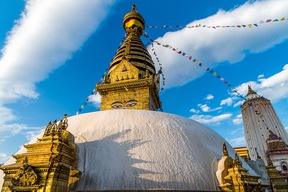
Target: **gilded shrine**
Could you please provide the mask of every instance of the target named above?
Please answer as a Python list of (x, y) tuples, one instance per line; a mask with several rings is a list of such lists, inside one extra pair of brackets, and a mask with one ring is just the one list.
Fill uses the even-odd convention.
[(70, 185), (78, 180), (79, 180), (80, 173), (77, 169), (78, 158), (77, 151), (77, 147), (74, 141), (74, 136), (66, 130), (68, 126), (68, 119), (66, 114), (58, 124), (56, 120), (53, 123), (49, 122), (44, 132), (43, 136), (34, 143), (23, 145), (27, 149), (27, 153), (12, 155), (16, 160), (15, 164), (5, 165), (0, 167), (5, 173), (4, 182), (2, 188), (2, 192), (27, 191), (35, 192), (66, 191), (68, 190)]

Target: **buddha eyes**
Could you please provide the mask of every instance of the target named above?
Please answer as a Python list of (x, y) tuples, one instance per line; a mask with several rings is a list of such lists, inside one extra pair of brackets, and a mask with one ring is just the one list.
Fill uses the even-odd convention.
[(121, 102), (119, 101), (112, 103), (111, 108), (115, 109), (126, 108), (132, 108), (138, 104), (138, 101), (134, 100), (130, 100), (127, 102)]

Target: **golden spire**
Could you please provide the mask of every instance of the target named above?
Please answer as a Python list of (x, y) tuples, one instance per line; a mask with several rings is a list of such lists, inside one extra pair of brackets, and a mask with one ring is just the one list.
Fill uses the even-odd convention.
[(146, 75), (146, 70), (148, 70), (148, 75), (152, 75), (156, 73), (155, 67), (151, 57), (147, 50), (145, 46), (142, 42), (140, 38), (145, 28), (145, 21), (141, 14), (137, 11), (135, 3), (132, 7), (132, 11), (126, 14), (123, 19), (123, 27), (126, 32), (126, 39), (118, 50), (112, 62), (110, 63), (108, 77), (110, 74), (121, 61), (125, 59), (135, 66), (135, 67), (139, 69), (139, 78), (144, 78)]
[(145, 21), (141, 14), (137, 11), (135, 3), (131, 11), (124, 16), (123, 21), (123, 27), (126, 32), (126, 38), (118, 50), (110, 64), (108, 73), (105, 74), (103, 83), (96, 85), (96, 89), (102, 96), (100, 110), (117, 109), (123, 108), (128, 109), (157, 110), (161, 107), (161, 102), (159, 96), (160, 82), (160, 78), (156, 71), (153, 61), (148, 51), (140, 38), (145, 28)]

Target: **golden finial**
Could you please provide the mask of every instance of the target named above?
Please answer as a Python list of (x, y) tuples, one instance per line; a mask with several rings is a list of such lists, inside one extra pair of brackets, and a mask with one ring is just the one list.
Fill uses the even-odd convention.
[(225, 141), (223, 144), (223, 149), (222, 147), (223, 151), (223, 157), (226, 156), (230, 155), (228, 153), (227, 147)]
[(132, 12), (138, 12), (136, 9), (136, 4), (135, 2), (132, 6)]
[(63, 118), (59, 121), (58, 127), (58, 131), (61, 130), (66, 130), (68, 126), (68, 121), (67, 114), (64, 114)]
[(57, 121), (56, 118), (53, 122), (52, 127), (52, 133), (53, 133), (57, 132)]
[(237, 153), (237, 151), (235, 154), (234, 165), (239, 168), (242, 167), (242, 162), (241, 162)]
[(267, 160), (268, 166), (273, 166), (273, 163), (271, 159), (270, 155), (267, 155)]
[[(141, 36), (143, 31), (145, 27), (145, 23), (144, 19), (141, 14), (137, 11), (136, 6), (136, 4), (135, 3), (132, 7), (132, 8), (131, 12), (127, 13), (124, 17), (123, 22), (123, 27), (125, 30), (127, 34), (128, 37), (129, 35), (129, 34), (133, 32), (134, 33), (139, 35), (140, 36)], [(135, 27), (137, 28), (134, 28)]]
[(51, 121), (49, 122), (48, 123), (45, 129), (44, 134), (45, 136), (49, 135), (52, 129), (52, 125)]

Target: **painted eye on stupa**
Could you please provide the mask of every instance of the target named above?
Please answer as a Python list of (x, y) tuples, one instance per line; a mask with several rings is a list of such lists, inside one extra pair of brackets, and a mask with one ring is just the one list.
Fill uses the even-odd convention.
[(123, 104), (120, 102), (115, 102), (111, 104), (111, 108), (116, 109), (118, 109), (123, 108)]
[(130, 100), (126, 103), (125, 107), (126, 105), (126, 108), (131, 108), (137, 105), (138, 103), (138, 101), (134, 100)]

